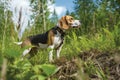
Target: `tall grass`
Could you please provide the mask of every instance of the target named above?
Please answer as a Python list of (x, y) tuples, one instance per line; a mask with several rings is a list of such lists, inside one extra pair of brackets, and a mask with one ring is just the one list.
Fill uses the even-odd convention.
[[(33, 80), (37, 79), (39, 80), (47, 78), (55, 72), (53, 72), (49, 71), (52, 73), (46, 72), (41, 72), (41, 70), (44, 70), (40, 67), (43, 66), (44, 64), (48, 64), (49, 65), (44, 65), (47, 66), (47, 70), (49, 70), (49, 68), (54, 69), (56, 69), (57, 68), (53, 65), (49, 64), (48, 59), (48, 54), (49, 50), (40, 50), (36, 56), (31, 59), (30, 60), (26, 59), (23, 61), (20, 60), (21, 53), (23, 52), (23, 49), (19, 48), (21, 47), (14, 44), (13, 43), (16, 39), (17, 41), (17, 37), (15, 37), (10, 34), (8, 34), (12, 30), (9, 30), (6, 28), (3, 29), (4, 33), (3, 35), (2, 33), (2, 38), (0, 41), (0, 43), (3, 43), (0, 46), (2, 53), (1, 52), (2, 57), (0, 59), (1, 62), (3, 57), (4, 57), (8, 59), (8, 66), (7, 79), (10, 80), (8, 79), (17, 80), (15, 79), (20, 80), (26, 79)], [(101, 32), (99, 32), (92, 34), (86, 35), (88, 34), (82, 35), (80, 35), (74, 31), (72, 31), (66, 35), (64, 45), (61, 52), (61, 56), (64, 56), (69, 59), (73, 58), (73, 56), (77, 56), (80, 52), (92, 49), (97, 49), (102, 51), (114, 49), (120, 49), (120, 29), (117, 24), (116, 26), (115, 24), (114, 29), (115, 30), (110, 31), (106, 28), (103, 28)], [(92, 66), (85, 65), (86, 70), (88, 70), (87, 73), (89, 74), (93, 72), (101, 78), (101, 79), (106, 80), (106, 77), (101, 69), (95, 67), (93, 63), (92, 64), (91, 60), (89, 64)], [(24, 36), (28, 36), (28, 33), (34, 33), (35, 35), (36, 30), (31, 32), (27, 31), (26, 32)], [(8, 31), (7, 34), (6, 34), (5, 35), (6, 31)], [(84, 65), (87, 62), (83, 62)], [(45, 73), (48, 76), (44, 76)], [(55, 53), (54, 55), (56, 55)]]
[(72, 58), (73, 55), (77, 55), (79, 52), (88, 50), (93, 49), (102, 50), (100, 51), (105, 51), (113, 49), (118, 48), (120, 47), (119, 42), (120, 44), (120, 28), (117, 27), (119, 26), (114, 26), (115, 29), (112, 31), (107, 30), (109, 29), (103, 28), (102, 31), (94, 34), (89, 35), (85, 35), (79, 36), (74, 33), (76, 32), (72, 32), (72, 35), (67, 35), (64, 46), (62, 47), (64, 47), (62, 51), (62, 53), (69, 56), (71, 55)]

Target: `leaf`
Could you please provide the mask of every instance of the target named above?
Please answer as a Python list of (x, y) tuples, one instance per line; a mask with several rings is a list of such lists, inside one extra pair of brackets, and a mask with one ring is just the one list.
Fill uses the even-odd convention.
[(45, 80), (47, 78), (45, 76), (41, 75), (39, 75), (38, 78), (38, 80)]
[(53, 65), (49, 64), (44, 64), (40, 66), (42, 67), (41, 68), (46, 75), (49, 76), (55, 73), (57, 67)]
[(41, 75), (35, 75), (31, 77), (31, 80), (37, 80), (35, 79), (40, 80), (45, 80), (47, 78), (45, 76)]
[(72, 35), (73, 35), (73, 40), (76, 41), (77, 41), (77, 36), (74, 31)]
[(20, 56), (20, 52), (18, 51), (14, 48), (7, 48), (5, 51), (5, 52), (7, 56), (16, 57)]
[(36, 73), (40, 72), (39, 71), (39, 65), (35, 65), (33, 68), (33, 69), (35, 72)]
[(106, 34), (107, 34), (108, 38), (113, 38), (112, 34), (108, 29), (104, 28), (103, 29)]

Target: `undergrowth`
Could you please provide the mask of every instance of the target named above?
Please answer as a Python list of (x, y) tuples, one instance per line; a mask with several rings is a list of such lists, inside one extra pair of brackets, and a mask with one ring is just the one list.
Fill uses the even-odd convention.
[(74, 55), (80, 54), (78, 53), (80, 52), (92, 49), (96, 49), (102, 51), (106, 51), (111, 50), (116, 48), (120, 48), (120, 31), (119, 33), (120, 28), (117, 27), (119, 26), (115, 26), (115, 29), (112, 31), (107, 30), (109, 29), (104, 28), (103, 27), (102, 32), (98, 32), (93, 34), (88, 35), (84, 35), (80, 36), (75, 34), (77, 33), (73, 32), (72, 31), (72, 35), (67, 35), (65, 42), (64, 47), (62, 51), (62, 53), (70, 56), (71, 54), (71, 57)]
[[(5, 35), (4, 47), (5, 48), (1, 50), (2, 54), (0, 54), (0, 55), (8, 60), (7, 78), (7, 80), (42, 80), (49, 79), (51, 75), (55, 74), (55, 73), (57, 69), (58, 71), (57, 66), (54, 65), (49, 63), (48, 60), (48, 54), (49, 50), (40, 50), (36, 56), (30, 59), (24, 59), (24, 61), (21, 61), (20, 56), (21, 58), (21, 54), (23, 51), (24, 50), (20, 48), (20, 46), (15, 45), (14, 42), (17, 39), (14, 39), (9, 36)], [(120, 49), (120, 27), (119, 29), (117, 25), (115, 27), (114, 25), (114, 30), (111, 31), (107, 30), (109, 29), (103, 28), (101, 32), (99, 32), (89, 35), (76, 35), (78, 34), (74, 31), (70, 31), (72, 32), (67, 34), (69, 35), (66, 35), (64, 45), (61, 52), (61, 56), (65, 56), (66, 58), (70, 60), (71, 59), (74, 57), (78, 56), (81, 52), (90, 50), (91, 49), (95, 49), (101, 51), (106, 51), (114, 49)], [(84, 64), (88, 74), (95, 73), (103, 80), (107, 80), (105, 75), (103, 71), (99, 68), (96, 68), (91, 60), (89, 63), (89, 67), (84, 61), (83, 64)], [(2, 63), (2, 58), (0, 58), (1, 59), (0, 66)], [(4, 46), (0, 45), (0, 48)], [(2, 43), (2, 39), (0, 42), (1, 43)], [(54, 55), (56, 55), (55, 52)], [(56, 80), (58, 79), (53, 79)]]

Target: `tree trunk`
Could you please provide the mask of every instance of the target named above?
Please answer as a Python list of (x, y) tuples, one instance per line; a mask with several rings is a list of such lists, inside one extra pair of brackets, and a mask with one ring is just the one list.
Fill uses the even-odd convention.
[(42, 1), (41, 8), (42, 6), (42, 10), (43, 22), (43, 26), (45, 32), (46, 30), (46, 26), (45, 13), (44, 5), (45, 5)]

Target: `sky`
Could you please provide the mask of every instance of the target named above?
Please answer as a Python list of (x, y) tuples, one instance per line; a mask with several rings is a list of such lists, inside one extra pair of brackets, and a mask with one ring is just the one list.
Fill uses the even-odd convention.
[(64, 14), (65, 16), (66, 11), (69, 10), (69, 12), (72, 12), (74, 8), (74, 4), (73, 1), (75, 0), (55, 0), (55, 2), (54, 6), (56, 9), (56, 11), (59, 17), (63, 16)]
[(55, 4), (58, 6), (63, 6), (70, 11), (73, 11), (74, 4), (73, 1), (75, 0), (55, 0)]
[[(53, 4), (50, 3), (49, 0), (48, 0), (49, 4), (48, 2), (48, 7), (50, 12), (53, 12), (55, 8), (55, 10), (59, 18), (62, 16), (64, 16), (67, 10), (69, 10), (69, 12), (72, 12), (74, 7), (73, 1), (75, 0), (55, 0), (55, 3)], [(51, 15), (50, 14), (50, 16), (51, 16)]]

